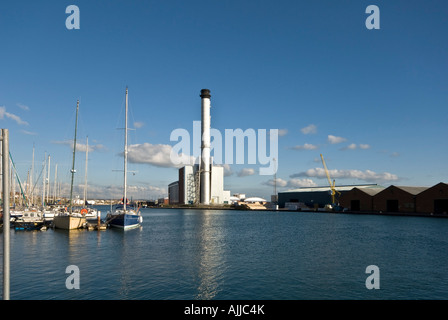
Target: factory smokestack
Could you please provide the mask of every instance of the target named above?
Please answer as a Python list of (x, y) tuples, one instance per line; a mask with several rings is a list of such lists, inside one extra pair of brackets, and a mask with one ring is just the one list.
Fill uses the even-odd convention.
[(210, 140), (210, 124), (211, 120), (210, 115), (210, 90), (206, 89), (202, 89), (200, 97), (201, 97), (201, 109), (202, 113), (201, 122), (201, 134), (202, 138), (201, 151), (201, 164), (200, 187), (200, 203), (202, 204), (209, 205), (210, 203)]

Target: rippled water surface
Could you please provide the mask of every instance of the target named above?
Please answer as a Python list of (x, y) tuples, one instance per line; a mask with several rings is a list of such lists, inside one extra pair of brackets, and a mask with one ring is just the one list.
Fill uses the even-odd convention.
[[(412, 217), (396, 217), (319, 213), (277, 212), (259, 212), (224, 210), (145, 209), (143, 226), (139, 229), (124, 231), (112, 229), (100, 232), (83, 230), (11, 231), (11, 299), (202, 299), (266, 299), (270, 300), (311, 299), (448, 299), (448, 219)], [(365, 282), (368, 276), (365, 272), (368, 265), (378, 265), (380, 289), (367, 290)], [(69, 265), (78, 266), (80, 273), (80, 289), (66, 289), (66, 279), (71, 275), (64, 272)], [(0, 240), (2, 251), (3, 233)]]

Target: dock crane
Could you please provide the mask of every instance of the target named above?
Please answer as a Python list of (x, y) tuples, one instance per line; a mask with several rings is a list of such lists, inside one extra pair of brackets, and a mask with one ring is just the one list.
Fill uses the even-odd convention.
[(330, 175), (328, 170), (324, 159), (322, 154), (320, 154), (321, 159), (323, 164), (328, 181), (330, 187), (331, 193), (332, 207), (334, 211), (338, 206), (337, 202), (336, 201), (336, 194), (337, 192), (340, 196), (340, 192), (335, 189), (335, 181), (334, 179), (332, 183), (331, 180)]

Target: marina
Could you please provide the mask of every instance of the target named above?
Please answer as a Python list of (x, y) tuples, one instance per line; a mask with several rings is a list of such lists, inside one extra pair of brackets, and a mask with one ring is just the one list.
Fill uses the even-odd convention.
[(112, 210), (107, 215), (108, 224), (114, 227), (119, 228), (125, 230), (136, 228), (140, 226), (142, 222), (142, 217), (138, 209), (135, 208), (129, 201), (127, 195), (127, 177), (128, 141), (127, 137), (128, 133), (128, 88), (126, 88), (125, 105), (125, 119), (124, 138), (124, 148), (123, 157), (124, 161), (123, 166), (123, 170), (124, 174), (123, 179), (123, 197), (121, 200), (120, 204), (114, 206)]
[[(143, 218), (142, 226), (125, 232), (115, 228), (102, 231), (48, 229), (44, 231), (11, 231), (11, 300), (69, 300), (174, 300), (179, 299), (206, 300), (237, 299), (299, 300), (320, 299), (376, 299), (380, 300), (399, 299), (448, 299), (446, 268), (448, 261), (446, 231), (448, 220), (430, 218), (340, 214), (308, 212), (175, 209), (149, 208), (141, 209)], [(370, 265), (377, 265), (381, 273), (379, 290), (366, 289), (366, 267)], [(64, 272), (69, 265), (76, 265), (80, 271), (80, 290), (68, 290), (65, 285), (68, 275)], [(108, 211), (108, 206), (101, 206), (98, 211)]]
[[(4, 31), (0, 99), (0, 271), (2, 300), (95, 300), (96, 312), (136, 309), (100, 306), (99, 300), (177, 300), (182, 306), (164, 305), (165, 318), (263, 315), (278, 319), (306, 313), (299, 306), (281, 318), (264, 300), (448, 300), (448, 183), (446, 134), (448, 2), (385, 1), (377, 4), (281, 1), (111, 1), (107, 5), (89, 0), (73, 4), (2, 1), (0, 29)], [(216, 301), (259, 300), (260, 304), (240, 302), (220, 308)], [(160, 314), (144, 304), (146, 314)], [(334, 302), (347, 313), (346, 303)], [(84, 307), (69, 309), (90, 314)], [(326, 309), (334, 316), (338, 313), (331, 307)]]

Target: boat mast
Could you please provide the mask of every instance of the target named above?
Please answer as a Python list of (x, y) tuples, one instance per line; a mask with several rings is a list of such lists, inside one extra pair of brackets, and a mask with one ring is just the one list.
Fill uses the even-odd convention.
[(46, 171), (46, 158), (47, 160), (46, 151), (45, 153), (43, 167), (42, 171), (43, 169), (42, 181), (43, 179), (42, 186), (42, 200), (41, 198), (42, 207), (45, 208), (45, 191), (46, 187), (45, 183), (46, 177), (45, 179)]
[(85, 178), (84, 195), (84, 205), (86, 205), (87, 197), (87, 178), (88, 160), (88, 135), (86, 138), (86, 153), (85, 174)]
[(124, 192), (123, 205), (124, 211), (126, 211), (127, 193), (127, 158), (128, 154), (127, 145), (127, 140), (128, 122), (127, 118), (128, 112), (128, 89), (126, 86), (125, 112), (125, 132), (124, 153)]
[(73, 154), (72, 166), (71, 173), (71, 180), (70, 199), (70, 204), (69, 202), (70, 208), (70, 214), (72, 214), (72, 205), (73, 189), (73, 185), (75, 169), (74, 166), (75, 166), (75, 162), (76, 144), (77, 124), (78, 117), (79, 103), (79, 99), (77, 102), (76, 112), (75, 129), (74, 141)]
[(57, 197), (57, 173), (58, 165), (56, 162), (55, 167), (55, 173), (54, 184), (53, 199), (53, 203), (56, 203)]
[(46, 194), (46, 203), (47, 205), (49, 201), (50, 191), (50, 168), (51, 168), (50, 164), (51, 160), (50, 155), (48, 155), (48, 161), (47, 174), (48, 174), (46, 182), (46, 189), (47, 187)]
[(34, 167), (34, 158), (35, 146), (33, 142), (32, 162), (32, 164), (30, 178), (30, 188), (31, 198), (31, 202), (30, 206), (33, 206), (34, 204), (34, 187), (33, 183)]

